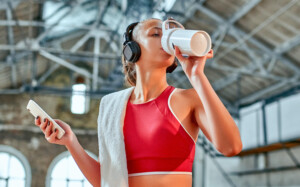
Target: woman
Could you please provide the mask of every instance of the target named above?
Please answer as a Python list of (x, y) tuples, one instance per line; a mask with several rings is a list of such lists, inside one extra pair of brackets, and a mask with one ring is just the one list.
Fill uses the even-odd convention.
[[(186, 58), (182, 56), (179, 49), (175, 45), (175, 54), (171, 55), (165, 52), (161, 47), (162, 21), (158, 19), (150, 19), (139, 23), (132, 29), (132, 40), (136, 41), (140, 47), (141, 55), (135, 63), (123, 61), (123, 67), (126, 79), (134, 88), (128, 101), (124, 125), (124, 138), (129, 176), (128, 181), (130, 187), (156, 186), (175, 187), (192, 186), (191, 166), (194, 158), (195, 144), (200, 129), (218, 151), (228, 157), (238, 154), (243, 149), (239, 131), (234, 121), (214, 91), (204, 73), (205, 60), (213, 57), (213, 49), (205, 57), (190, 57)], [(65, 145), (70, 152), (83, 173), (93, 186), (100, 186), (100, 163), (88, 156), (78, 142), (75, 135), (67, 124), (59, 120), (55, 120), (67, 132), (59, 141), (56, 137), (57, 132), (51, 132), (52, 124), (47, 121), (42, 123), (37, 118), (35, 123), (42, 129), (49, 143)], [(166, 78), (166, 69), (174, 64), (175, 56), (180, 63), (193, 88), (189, 89), (181, 89), (168, 85)], [(139, 115), (145, 115), (146, 119), (139, 119)], [(141, 113), (148, 111), (147, 115)], [(160, 138), (155, 142), (154, 138)], [(147, 159), (148, 154), (151, 159)]]

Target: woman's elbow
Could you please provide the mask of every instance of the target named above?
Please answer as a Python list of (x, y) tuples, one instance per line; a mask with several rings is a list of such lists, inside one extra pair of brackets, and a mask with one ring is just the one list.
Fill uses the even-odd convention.
[(242, 146), (243, 148), (241, 141), (240, 143), (234, 146), (230, 149), (229, 149), (226, 151), (222, 152), (223, 155), (227, 157), (232, 157), (238, 155), (242, 150)]

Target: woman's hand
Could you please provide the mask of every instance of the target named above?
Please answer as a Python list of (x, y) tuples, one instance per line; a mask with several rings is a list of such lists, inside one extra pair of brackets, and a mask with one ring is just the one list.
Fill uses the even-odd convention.
[(194, 75), (203, 74), (204, 72), (204, 67), (207, 59), (213, 58), (213, 49), (212, 49), (208, 52), (206, 56), (199, 57), (195, 56), (183, 57), (178, 47), (176, 45), (175, 48), (175, 55), (176, 57), (179, 61), (184, 71), (187, 75), (189, 77), (193, 76)]
[(53, 123), (46, 118), (45, 119), (42, 123), (41, 120), (42, 119), (38, 116), (35, 120), (35, 125), (39, 126), (40, 128), (43, 132), (47, 141), (50, 143), (68, 146), (68, 144), (69, 146), (76, 137), (75, 135), (68, 124), (60, 120), (56, 119), (53, 120), (60, 126), (60, 127), (64, 129), (65, 133), (59, 140), (57, 137), (58, 133), (58, 129), (53, 131), (52, 130)]

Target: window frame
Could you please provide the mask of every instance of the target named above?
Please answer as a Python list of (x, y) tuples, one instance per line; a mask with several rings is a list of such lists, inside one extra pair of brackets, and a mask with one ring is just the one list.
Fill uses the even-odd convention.
[(7, 153), (16, 157), (21, 163), (24, 168), (25, 172), (25, 187), (31, 187), (31, 182), (32, 178), (31, 167), (28, 160), (27, 159), (20, 151), (11, 146), (1, 144), (0, 147), (0, 152), (2, 152)]
[[(66, 157), (71, 156), (72, 158), (72, 156), (69, 151), (65, 151), (61, 153), (54, 158), (51, 163), (49, 167), (48, 168), (46, 176), (45, 185), (45, 187), (50, 187), (51, 183), (51, 175), (54, 168), (59, 161)], [(89, 155), (96, 160), (97, 160), (97, 156), (93, 153), (87, 150), (85, 150), (87, 153)]]

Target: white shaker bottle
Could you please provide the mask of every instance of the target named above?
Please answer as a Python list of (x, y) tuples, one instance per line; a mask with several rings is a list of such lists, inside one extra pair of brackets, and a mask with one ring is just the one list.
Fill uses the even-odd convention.
[(211, 47), (211, 39), (209, 35), (209, 34), (204, 31), (198, 30), (185, 30), (185, 28), (178, 22), (173, 19), (168, 19), (162, 23), (162, 32), (163, 34), (161, 39), (161, 43), (164, 50), (168, 53), (172, 55), (174, 55), (175, 54), (174, 45), (178, 46), (180, 50), (183, 55), (194, 56), (204, 56), (210, 51)]

